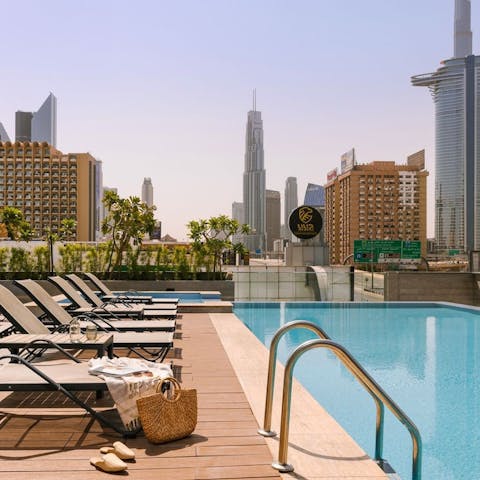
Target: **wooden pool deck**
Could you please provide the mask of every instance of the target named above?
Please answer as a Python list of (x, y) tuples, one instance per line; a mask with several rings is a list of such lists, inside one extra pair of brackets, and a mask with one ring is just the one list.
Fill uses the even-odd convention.
[[(181, 338), (175, 340), (174, 363), (178, 368), (180, 380), (185, 388), (193, 386), (198, 390), (199, 413), (196, 431), (190, 438), (158, 446), (150, 444), (142, 435), (123, 441), (136, 451), (136, 462), (130, 464), (127, 473), (117, 475), (142, 480), (169, 478), (178, 480), (203, 479), (281, 478), (270, 466), (272, 458), (264, 439), (256, 434), (257, 424), (238, 380), (207, 314), (192, 315), (185, 314), (181, 321)], [(98, 449), (120, 439), (119, 434), (107, 429), (58, 394), (35, 394), (13, 393), (0, 401), (0, 412), (10, 412), (0, 419), (0, 479), (82, 479), (86, 480), (104, 478), (109, 474), (98, 471), (89, 464), (89, 458), (98, 454)], [(107, 398), (101, 402), (111, 409), (111, 403)]]
[[(237, 360), (247, 368), (250, 362), (258, 362), (258, 345), (253, 349), (251, 358), (246, 358), (244, 353), (226, 353), (236, 336), (240, 343), (250, 341), (239, 328), (232, 314), (195, 314), (185, 313), (179, 322), (181, 337), (175, 340), (175, 348), (169, 357), (173, 360), (179, 380), (185, 388), (197, 387), (199, 404), (198, 423), (195, 433), (190, 438), (162, 445), (152, 445), (141, 434), (136, 438), (123, 441), (136, 452), (136, 461), (129, 464), (128, 471), (116, 476), (142, 480), (169, 478), (177, 480), (204, 479), (262, 479), (281, 478), (271, 465), (277, 440), (269, 440), (270, 445), (256, 433), (258, 426), (258, 410), (264, 396), (264, 386), (255, 385), (255, 375), (264, 375), (264, 371), (252, 368), (253, 385), (243, 378)], [(106, 429), (68, 401), (61, 394), (51, 393), (36, 394), (14, 393), (0, 396), (0, 479), (37, 480), (60, 478), (64, 480), (77, 479), (87, 480), (105, 478), (107, 474), (97, 470), (89, 464), (89, 458), (98, 455), (98, 449), (122, 438), (112, 430)], [(327, 451), (321, 449), (316, 453), (307, 452), (307, 458), (320, 459), (320, 465), (313, 463), (309, 474), (296, 466), (296, 472), (281, 477), (301, 479), (310, 478), (353, 480), (382, 479), (386, 477), (351, 440), (345, 443), (335, 430), (335, 437), (327, 440)], [(315, 448), (327, 438), (325, 431), (319, 438), (303, 433), (308, 445)], [(112, 418), (118, 417), (108, 396), (95, 405), (111, 411)], [(343, 452), (337, 445), (345, 445)]]

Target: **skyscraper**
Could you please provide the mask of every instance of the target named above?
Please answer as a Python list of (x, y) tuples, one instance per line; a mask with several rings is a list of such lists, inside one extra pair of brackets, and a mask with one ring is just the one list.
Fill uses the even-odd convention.
[(241, 224), (245, 223), (244, 222), (244, 210), (243, 203), (241, 202), (233, 202), (232, 205), (232, 219), (237, 221)]
[(5, 142), (10, 141), (10, 139), (2, 123), (0, 121), (0, 142)]
[(32, 137), (32, 141), (46, 142), (56, 148), (57, 142), (57, 99), (51, 92), (47, 98), (39, 109), (39, 110), (33, 113), (31, 132)]
[(32, 112), (17, 111), (15, 114), (15, 141), (22, 142), (31, 142), (31, 125), (33, 114)]
[(476, 123), (480, 113), (480, 57), (472, 54), (472, 38), (469, 0), (455, 0), (454, 57), (444, 61), (436, 72), (412, 77), (412, 85), (429, 87), (435, 103), (436, 145), (435, 216), (435, 232), (436, 242), (438, 250), (459, 249), (465, 252), (480, 249), (480, 177), (477, 173), (480, 167), (480, 129)]
[(266, 250), (270, 252), (273, 251), (273, 247), (274, 241), (280, 239), (281, 210), (281, 201), (280, 192), (271, 190), (266, 190)]
[(15, 137), (16, 141), (23, 142), (35, 141), (40, 142), (46, 142), (56, 148), (57, 142), (57, 99), (51, 92), (37, 112), (31, 112), (17, 111), (15, 115)]
[(284, 235), (287, 240), (292, 240), (292, 233), (288, 227), (290, 214), (294, 209), (298, 207), (298, 196), (297, 181), (296, 177), (288, 177), (286, 181), (285, 187), (284, 200), (284, 217), (285, 235)]
[(154, 205), (153, 200), (153, 187), (152, 182), (150, 177), (145, 177), (142, 186), (142, 191), (141, 198), (142, 202), (146, 203), (148, 207), (152, 207)]
[(266, 228), (265, 217), (265, 203), (266, 175), (264, 167), (263, 128), (263, 122), (261, 118), (261, 112), (256, 111), (256, 100), (254, 95), (254, 101), (253, 110), (248, 112), (246, 131), (245, 165), (243, 177), (243, 186), (244, 222), (250, 226), (252, 230), (252, 234), (245, 239), (247, 247), (252, 251), (265, 250), (265, 232)]
[(324, 187), (320, 185), (309, 183), (307, 186), (304, 199), (304, 204), (306, 205), (319, 207), (325, 205), (325, 194)]
[(104, 210), (103, 201), (103, 168), (102, 161), (97, 159), (95, 165), (95, 204), (96, 226), (95, 237), (96, 241), (100, 240), (102, 236), (102, 223), (104, 219), (103, 214)]

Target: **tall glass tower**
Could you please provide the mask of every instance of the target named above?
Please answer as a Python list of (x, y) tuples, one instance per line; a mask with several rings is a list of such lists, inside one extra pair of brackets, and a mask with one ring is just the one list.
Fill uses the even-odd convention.
[(253, 232), (245, 239), (247, 247), (252, 251), (259, 251), (264, 252), (265, 248), (265, 234), (266, 228), (265, 215), (266, 199), (265, 195), (266, 189), (266, 175), (264, 167), (263, 128), (263, 122), (261, 118), (261, 112), (256, 111), (255, 96), (254, 97), (254, 109), (248, 112), (246, 131), (245, 165), (243, 177), (243, 193), (244, 215), (244, 223), (248, 224)]
[(480, 249), (480, 130), (478, 122), (480, 118), (480, 57), (472, 55), (472, 34), (471, 29), (470, 0), (455, 0), (454, 57), (442, 62), (442, 66), (435, 72), (412, 77), (412, 85), (429, 87), (435, 104), (436, 157), (435, 202), (435, 233), (438, 250), (458, 249), (464, 252)]
[(34, 112), (31, 124), (31, 131), (32, 141), (44, 142), (44, 141), (55, 147), (57, 144), (57, 99), (51, 92), (38, 111)]

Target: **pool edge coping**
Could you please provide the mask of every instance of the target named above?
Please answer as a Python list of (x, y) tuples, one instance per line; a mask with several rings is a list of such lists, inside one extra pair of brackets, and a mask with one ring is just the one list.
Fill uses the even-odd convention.
[[(295, 471), (292, 475), (285, 474), (286, 478), (325, 479), (325, 478), (343, 480), (364, 478), (375, 479), (388, 479), (388, 477), (348, 434), (323, 408), (298, 381), (294, 380), (293, 386), (288, 461), (294, 465)], [(210, 313), (210, 317), (250, 405), (252, 411), (259, 425), (263, 424), (266, 378), (268, 359), (268, 350), (243, 323), (235, 314)], [(277, 363), (272, 427), (278, 429), (281, 405), (281, 385), (284, 369), (282, 365)], [(278, 458), (278, 438), (265, 438), (266, 442), (272, 454), (272, 461)], [(309, 414), (305, 415), (298, 406), (302, 405)], [(313, 448), (315, 453), (309, 454), (307, 448)]]

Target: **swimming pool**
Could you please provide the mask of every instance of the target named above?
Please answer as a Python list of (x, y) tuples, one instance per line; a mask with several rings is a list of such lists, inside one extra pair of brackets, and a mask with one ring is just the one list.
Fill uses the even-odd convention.
[[(477, 453), (480, 446), (480, 377), (477, 373), (480, 367), (480, 310), (433, 303), (344, 304), (307, 302), (303, 303), (235, 303), (234, 312), (265, 345), (269, 347), (272, 336), (282, 324), (295, 320), (310, 320), (322, 327), (333, 339), (346, 347), (416, 424), (422, 436), (423, 446), (423, 479), (449, 480), (480, 477), (480, 457)], [(375, 408), (371, 398), (332, 354), (319, 350), (307, 352), (297, 363), (294, 373), (301, 382), (358, 443), (373, 457), (375, 433)], [(411, 478), (411, 439), (405, 428), (387, 410), (385, 422), (384, 456), (404, 480)], [(278, 357), (283, 364), (295, 347), (314, 336), (307, 330), (298, 330), (285, 335), (279, 346)]]
[[(178, 298), (180, 303), (204, 303), (210, 301), (217, 301), (221, 300), (221, 293), (214, 291), (209, 292), (207, 291), (192, 292), (184, 291), (135, 291), (134, 294), (136, 295), (145, 295), (150, 296), (154, 298)], [(127, 292), (114, 292), (117, 294), (133, 294), (132, 292), (125, 291)]]

